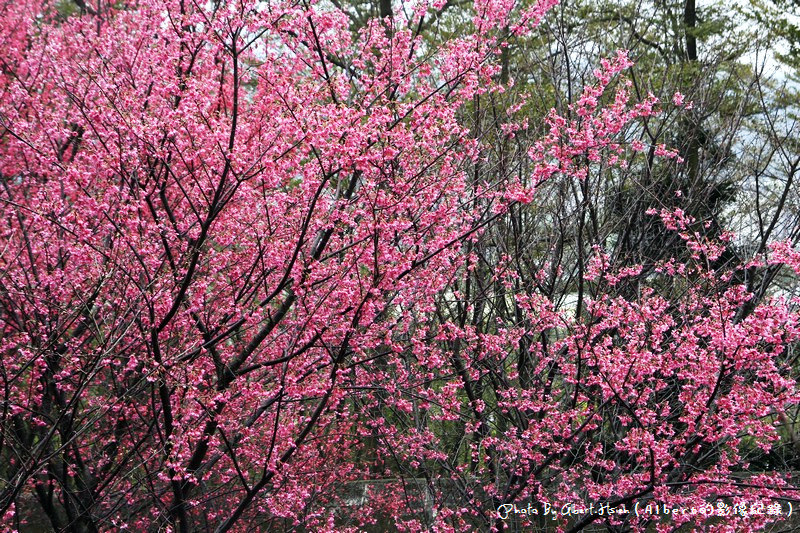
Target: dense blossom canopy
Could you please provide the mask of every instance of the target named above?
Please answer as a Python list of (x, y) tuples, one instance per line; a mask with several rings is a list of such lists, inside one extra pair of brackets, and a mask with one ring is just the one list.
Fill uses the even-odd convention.
[[(725, 500), (729, 505), (780, 502), (792, 496), (790, 480), (773, 471), (745, 475), (753, 450), (768, 452), (778, 437), (776, 422), (799, 398), (789, 362), (800, 328), (793, 302), (776, 298), (747, 307), (751, 295), (734, 274), (712, 268), (727, 244), (697, 231), (703, 222), (654, 202), (651, 214), (679, 237), (687, 254), (651, 265), (614, 265), (601, 242), (587, 260), (581, 283), (593, 284), (597, 294), (573, 313), (519, 282), (514, 257), (502, 256), (485, 276), (501, 288), (480, 297), (517, 310), (513, 318), (476, 325), (476, 303), (456, 280), (480, 270), (476, 242), (511, 210), (535, 207), (538, 187), (554, 179), (581, 184), (593, 164), (618, 168), (646, 149), (672, 164), (681, 164), (670, 148), (626, 137), (633, 122), (658, 114), (661, 106), (686, 106), (680, 93), (664, 105), (651, 95), (634, 102), (625, 52), (604, 60), (568, 112), (546, 115), (547, 134), (524, 149), (530, 164), (515, 175), (476, 179), (487, 141), (464, 119), (484, 95), (500, 95), (512, 85), (500, 75), (505, 40), (531, 33), (555, 2), (475, 1), (460, 33), (426, 40), (426, 28), (449, 3), (421, 1), (355, 29), (338, 2), (141, 0), (104, 5), (78, 2), (74, 14), (47, 0), (21, 0), (3, 6), (0, 32), (0, 291), (0, 510), (4, 524), (18, 527), (41, 509), (56, 530), (355, 530), (383, 520), (405, 530), (503, 528), (497, 508), (507, 504), (629, 506), (642, 502), (697, 509)], [(643, 529), (659, 517), (592, 514), (556, 517), (555, 526), (576, 530), (596, 521)], [(746, 267), (785, 263), (800, 272), (800, 254), (780, 241)], [(738, 531), (759, 528), (775, 517), (727, 515), (723, 523)], [(520, 101), (498, 128), (509, 138), (526, 127)], [(696, 513), (670, 517), (669, 524), (719, 522), (717, 517)], [(635, 292), (616, 290), (645, 269), (650, 273)], [(442, 301), (462, 307), (462, 315), (442, 313)], [(508, 358), (521, 349), (525, 364)], [(665, 279), (679, 290), (661, 292)]]

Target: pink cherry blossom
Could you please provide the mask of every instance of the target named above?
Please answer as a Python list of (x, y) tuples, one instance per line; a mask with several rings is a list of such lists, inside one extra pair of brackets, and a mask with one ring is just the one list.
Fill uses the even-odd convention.
[[(733, 235), (710, 238), (702, 221), (654, 202), (650, 212), (683, 252), (656, 264), (620, 264), (610, 242), (598, 243), (570, 282), (592, 288), (576, 309), (541, 290), (552, 267), (539, 265), (527, 285), (515, 254), (480, 246), (482, 236), (511, 227), (497, 222), (537, 216), (540, 186), (555, 179), (579, 189), (599, 166), (615, 171), (644, 157), (645, 141), (630, 139), (633, 127), (661, 113), (655, 95), (638, 98), (625, 72), (634, 65), (624, 50), (599, 60), (593, 78), (568, 108), (548, 112), (544, 137), (530, 140), (524, 94), (492, 135), (483, 136), (466, 117), (479, 100), (511, 93), (500, 77), (502, 49), (515, 39), (529, 37), (556, 1), (475, 0), (457, 33), (428, 40), (416, 29), (450, 6), (448, 2), (423, 2), (352, 28), (352, 13), (332, 2), (187, 2), (175, 0), (80, 3), (71, 16), (50, 0), (20, 0), (5, 7), (0, 26), (0, 191), (4, 224), (0, 234), (0, 514), (7, 530), (40, 514), (56, 530), (105, 531), (360, 531), (389, 521), (400, 530), (497, 530), (499, 505), (655, 504), (692, 509), (719, 503), (783, 502), (797, 494), (791, 480), (769, 470), (742, 480), (752, 454), (774, 450), (780, 438), (779, 424), (800, 400), (791, 371), (791, 349), (800, 339), (800, 319), (792, 302), (777, 297), (754, 301), (753, 288), (712, 267), (732, 245)], [(478, 179), (474, 168), (489, 162), (488, 144), (499, 138), (518, 140), (526, 165), (493, 181)], [(591, 514), (552, 521), (561, 530), (598, 522), (645, 532), (649, 519)], [(800, 274), (800, 257), (788, 242), (777, 242), (746, 265), (786, 265)], [(724, 525), (741, 532), (766, 528), (772, 517), (726, 518)], [(718, 517), (698, 513), (674, 517), (673, 526), (718, 527)], [(653, 155), (680, 163), (675, 149), (656, 143)]]

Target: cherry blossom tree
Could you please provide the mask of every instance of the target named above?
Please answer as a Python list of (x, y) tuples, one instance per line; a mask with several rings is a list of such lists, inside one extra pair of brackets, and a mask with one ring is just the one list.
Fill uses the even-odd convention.
[[(467, 120), (484, 95), (499, 95), (511, 87), (500, 61), (508, 41), (533, 30), (554, 2), (475, 1), (457, 35), (436, 31), (438, 17), (453, 6), (446, 2), (380, 3), (379, 16), (363, 20), (338, 2), (272, 1), (215, 2), (159, 1), (78, 3), (72, 13), (53, 1), (25, 0), (3, 7), (0, 29), (0, 136), (3, 231), (0, 235), (0, 428), (0, 513), (13, 530), (41, 512), (58, 531), (144, 531), (357, 530), (386, 520), (403, 530), (504, 528), (497, 507), (525, 502), (553, 505), (648, 503), (698, 507), (727, 498), (731, 504), (791, 497), (793, 487), (778, 471), (743, 477), (752, 450), (768, 450), (778, 437), (775, 422), (798, 401), (790, 349), (800, 333), (794, 301), (766, 300), (742, 313), (750, 292), (710, 265), (725, 247), (695, 230), (702, 222), (655, 205), (652, 214), (685, 244), (690, 259), (616, 268), (599, 242), (580, 275), (593, 294), (587, 305), (568, 317), (515, 269), (513, 256), (500, 254), (487, 263), (482, 237), (537, 200), (538, 186), (557, 179), (583, 184), (592, 165), (623, 166), (644, 147), (627, 126), (683, 102), (633, 101), (623, 73), (631, 64), (624, 52), (603, 60), (569, 116), (546, 116), (549, 134), (525, 148), (527, 168), (479, 174), (488, 141), (527, 127), (517, 105), (490, 135)], [(645, 529), (653, 516), (606, 516), (594, 513), (554, 520), (563, 529), (579, 530), (591, 522)], [(754, 261), (800, 269), (800, 257), (787, 243), (777, 243)], [(737, 529), (762, 527), (770, 517), (725, 517)], [(718, 518), (696, 513), (672, 520), (700, 525)], [(367, 504), (354, 505), (346, 487), (362, 487)], [(653, 155), (680, 164), (669, 147), (653, 146)], [(681, 289), (666, 296), (657, 289), (666, 282)]]

